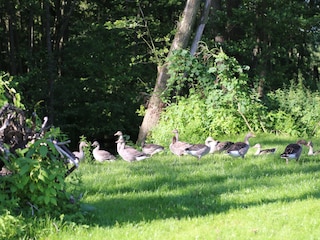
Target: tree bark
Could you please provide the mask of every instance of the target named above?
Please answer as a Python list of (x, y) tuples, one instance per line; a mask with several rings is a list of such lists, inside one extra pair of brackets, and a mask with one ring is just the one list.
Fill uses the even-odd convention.
[(48, 81), (47, 79), (48, 85), (48, 101), (47, 106), (49, 114), (49, 123), (53, 125), (54, 115), (53, 106), (54, 96), (53, 92), (54, 88), (55, 74), (55, 68), (53, 52), (52, 43), (50, 24), (50, 1), (48, 0), (44, 0), (44, 15), (45, 37), (46, 41), (47, 59), (47, 71)]
[(16, 75), (17, 73), (17, 68), (16, 51), (16, 47), (15, 34), (16, 30), (15, 25), (17, 24), (16, 21), (16, 16), (15, 18), (16, 13), (14, 7), (14, 6), (10, 1), (6, 2), (6, 6), (8, 10), (9, 15), (8, 16), (7, 31), (9, 36), (8, 39), (9, 39), (8, 44), (8, 50), (10, 62), (10, 72), (12, 75)]
[(200, 23), (198, 27), (196, 32), (195, 37), (192, 44), (190, 52), (192, 56), (193, 55), (194, 55), (198, 47), (200, 41), (203, 34), (204, 29), (206, 24), (208, 20), (208, 17), (210, 10), (212, 2), (211, 0), (206, 0), (202, 16), (201, 17)]
[[(164, 104), (160, 98), (161, 94), (165, 89), (169, 76), (167, 72), (168, 63), (166, 63), (162, 66), (158, 66), (158, 71), (157, 78), (154, 90), (150, 99), (142, 124), (141, 124), (137, 141), (137, 144), (140, 144), (147, 136), (147, 135), (158, 122), (162, 111), (164, 107)], [(185, 7), (183, 12), (182, 17), (177, 27), (177, 31), (173, 40), (170, 50), (168, 54), (170, 56), (174, 50), (186, 48), (189, 42), (192, 31), (196, 18), (198, 11), (200, 7), (201, 0), (188, 0)]]

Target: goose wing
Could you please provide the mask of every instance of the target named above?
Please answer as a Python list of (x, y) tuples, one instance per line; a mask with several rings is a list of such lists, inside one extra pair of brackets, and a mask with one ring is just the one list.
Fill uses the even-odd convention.
[(285, 149), (283, 154), (287, 155), (294, 154), (299, 153), (297, 152), (301, 151), (302, 147), (298, 144), (290, 144), (288, 145), (287, 145)]

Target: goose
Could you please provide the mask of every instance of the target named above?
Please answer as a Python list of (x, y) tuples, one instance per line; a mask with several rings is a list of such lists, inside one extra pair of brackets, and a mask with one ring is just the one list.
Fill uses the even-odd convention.
[(123, 138), (121, 138), (116, 141), (117, 145), (117, 150), (118, 154), (122, 157), (122, 159), (128, 162), (139, 161), (140, 161), (149, 157), (148, 155), (135, 149), (136, 148), (126, 146)]
[(185, 152), (190, 155), (195, 157), (198, 158), (199, 161), (201, 158), (202, 157), (210, 152), (210, 147), (205, 144), (195, 144), (185, 149)]
[(222, 152), (228, 150), (230, 146), (231, 147), (234, 143), (234, 142), (229, 141), (226, 141), (222, 142), (218, 142), (216, 146), (216, 150), (219, 152)]
[(162, 151), (164, 151), (164, 147), (160, 145), (154, 144), (146, 144), (144, 139), (141, 144), (141, 146), (142, 152), (148, 155), (153, 156), (153, 155)]
[(176, 129), (172, 131), (175, 135), (172, 139), (172, 141), (169, 146), (170, 151), (174, 154), (178, 156), (181, 156), (186, 154), (185, 149), (186, 149), (192, 146), (193, 145), (185, 142), (179, 141), (178, 129), (177, 131)]
[(254, 145), (253, 148), (257, 148), (257, 150), (254, 155), (261, 155), (273, 153), (276, 151), (276, 148), (265, 149), (261, 149), (261, 144), (258, 143)]
[(296, 161), (298, 161), (301, 155), (302, 151), (302, 146), (300, 146), (304, 143), (300, 141), (297, 141), (297, 143), (294, 143), (287, 145), (284, 151), (280, 156), (282, 158), (286, 159), (286, 164), (288, 164), (289, 159), (296, 159)]
[(105, 150), (100, 150), (100, 143), (99, 145), (98, 141), (94, 141), (92, 145), (94, 147), (95, 147), (92, 152), (94, 159), (99, 162), (110, 161), (112, 161), (116, 159), (114, 155)]
[(209, 135), (205, 141), (205, 143), (210, 149), (209, 153), (212, 154), (217, 151), (217, 143), (218, 145), (219, 141), (215, 140), (211, 137)]
[(313, 145), (312, 141), (309, 141), (307, 144), (307, 145), (309, 148), (308, 154), (309, 156), (314, 155), (320, 154), (320, 150), (314, 151), (313, 149)]
[[(114, 136), (118, 136), (118, 140), (120, 140), (124, 142), (124, 145), (125, 143), (125, 140), (123, 134), (121, 131), (117, 131), (114, 135)], [(126, 145), (125, 146), (125, 148), (130, 148), (135, 149), (135, 148), (128, 145)]]
[(250, 132), (245, 137), (244, 142), (237, 142), (232, 145), (228, 148), (227, 153), (231, 156), (236, 157), (240, 157), (244, 158), (244, 157), (248, 150), (250, 145), (249, 144), (249, 138), (254, 137), (256, 136), (254, 134)]
[(302, 139), (299, 140), (295, 143), (302, 145), (308, 146), (308, 142), (306, 140)]
[(83, 150), (83, 148), (88, 146), (88, 144), (86, 142), (82, 141), (79, 144), (79, 151), (74, 151), (73, 153), (80, 163), (85, 157), (85, 154)]
[(124, 137), (122, 132), (121, 131), (117, 131), (114, 135), (114, 136), (118, 136), (118, 140), (120, 140), (120, 139), (124, 141)]

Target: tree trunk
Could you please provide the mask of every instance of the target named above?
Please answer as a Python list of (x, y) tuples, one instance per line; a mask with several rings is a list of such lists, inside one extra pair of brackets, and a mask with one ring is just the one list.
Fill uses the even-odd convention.
[(47, 105), (49, 114), (49, 123), (52, 124), (54, 119), (53, 105), (53, 101), (54, 101), (53, 95), (55, 76), (55, 68), (53, 52), (52, 46), (52, 42), (50, 24), (50, 1), (48, 0), (44, 0), (44, 12), (45, 16), (44, 19), (46, 43), (47, 57), (47, 71), (48, 81), (47, 79), (48, 85), (48, 100)]
[(208, 20), (208, 17), (210, 10), (212, 2), (211, 0), (206, 0), (202, 16), (201, 17), (200, 23), (197, 29), (195, 37), (192, 44), (190, 52), (192, 56), (193, 55), (194, 55), (198, 47), (200, 41), (206, 24)]
[(68, 0), (62, 1), (58, 0), (55, 5), (60, 7), (55, 7), (60, 10), (55, 12), (57, 12), (56, 22), (55, 24), (56, 28), (56, 32), (54, 42), (54, 46), (53, 46), (56, 59), (57, 63), (57, 73), (58, 77), (61, 77), (62, 73), (61, 67), (62, 65), (62, 51), (64, 43), (68, 41), (68, 30), (70, 19), (74, 10), (76, 5), (76, 1)]
[(15, 34), (16, 30), (15, 25), (17, 24), (16, 21), (16, 14), (14, 6), (11, 2), (6, 2), (6, 6), (8, 10), (9, 16), (8, 15), (7, 31), (9, 35), (8, 40), (9, 38), (8, 45), (8, 50), (10, 62), (10, 74), (15, 75), (17, 74), (17, 70), (16, 51), (16, 47)]
[[(147, 135), (158, 122), (161, 113), (164, 106), (164, 104), (161, 100), (160, 95), (165, 90), (167, 82), (169, 76), (167, 73), (167, 63), (162, 66), (158, 66), (158, 71), (157, 78), (154, 90), (150, 100), (141, 126), (140, 127), (137, 144), (140, 144), (147, 136)], [(181, 20), (178, 24), (176, 33), (174, 38), (168, 55), (171, 55), (173, 51), (179, 49), (184, 48), (188, 45), (192, 31), (192, 28), (195, 22), (198, 11), (200, 6), (201, 0), (188, 0), (184, 9)]]

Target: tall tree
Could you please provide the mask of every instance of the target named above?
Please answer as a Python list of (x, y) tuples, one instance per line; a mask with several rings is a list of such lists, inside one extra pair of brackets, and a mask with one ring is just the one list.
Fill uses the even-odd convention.
[[(146, 112), (138, 135), (137, 144), (143, 141), (146, 137), (149, 132), (157, 123), (159, 119), (164, 106), (164, 104), (161, 99), (161, 93), (165, 90), (167, 82), (169, 76), (167, 72), (168, 62), (157, 68), (158, 72), (155, 86), (150, 100), (147, 107)], [(188, 0), (185, 6), (180, 22), (178, 23), (177, 30), (170, 49), (168, 56), (170, 56), (173, 51), (183, 48), (186, 48), (189, 42), (191, 35), (193, 31), (193, 27), (196, 20), (197, 14), (200, 7), (201, 0)]]
[(192, 56), (193, 55), (194, 55), (197, 49), (206, 24), (208, 19), (208, 14), (209, 16), (210, 9), (212, 2), (211, 0), (206, 0), (202, 16), (201, 17), (200, 23), (197, 29), (194, 40), (193, 41), (190, 52)]

